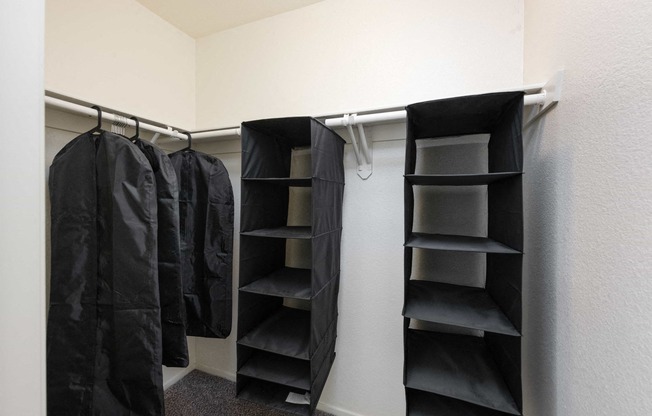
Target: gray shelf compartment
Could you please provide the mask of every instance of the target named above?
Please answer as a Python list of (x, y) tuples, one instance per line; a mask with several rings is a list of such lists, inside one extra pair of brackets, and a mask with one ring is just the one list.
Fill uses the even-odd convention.
[(522, 175), (522, 172), (492, 172), (494, 173), (474, 174), (408, 174), (404, 175), (407, 182), (412, 185), (419, 186), (475, 186), (488, 185), (494, 182)]
[(505, 381), (497, 364), (492, 358), (492, 354), (487, 347), (483, 338), (465, 335), (447, 334), (411, 329), (407, 330), (405, 387), (442, 395), (513, 415), (522, 415)]
[(487, 291), (483, 288), (469, 287), (422, 280), (409, 280), (407, 287), (406, 300), (403, 315), (408, 318), (437, 323), (503, 334), (517, 337), (521, 335), (514, 325), (503, 312)]
[(490, 238), (484, 237), (440, 234), (416, 233), (411, 233), (408, 237), (405, 246), (407, 247), (434, 250), (489, 253), (508, 254), (523, 254), (517, 250)]
[(257, 294), (295, 299), (310, 300), (312, 292), (311, 283), (311, 269), (305, 269), (284, 267), (239, 289), (240, 291)]

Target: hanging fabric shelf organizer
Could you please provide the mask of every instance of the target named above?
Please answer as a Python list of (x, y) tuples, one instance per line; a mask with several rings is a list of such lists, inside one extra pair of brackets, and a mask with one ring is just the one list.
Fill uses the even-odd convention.
[[(309, 415), (314, 412), (333, 362), (337, 325), (337, 298), (339, 290), (340, 250), (344, 180), (343, 161), (344, 140), (316, 119), (306, 117), (250, 121), (242, 124), (242, 182), (237, 367), (237, 393), (239, 397), (296, 414)], [(288, 223), (292, 189), (309, 192), (309, 222), (305, 224)], [(299, 240), (309, 245), (310, 267), (300, 268), (287, 263), (290, 240)], [(310, 168), (306, 175), (297, 177), (292, 154), (297, 151), (309, 152)], [(303, 403), (292, 403), (287, 400), (290, 393), (296, 393)]]
[[(408, 416), (469, 416), (521, 415), (522, 410), (521, 369), (521, 308), (523, 228), (522, 187), (523, 155), (522, 138), (523, 92), (510, 92), (453, 98), (408, 105), (405, 181), (405, 230), (404, 377)], [(422, 258), (433, 251), (457, 270), (467, 270), (460, 262), (464, 255), (484, 256), (480, 283), (473, 287), (464, 282), (451, 281), (451, 277), (432, 267), (422, 267)], [(468, 236), (467, 223), (460, 223), (464, 229), (457, 234), (450, 233), (467, 207), (446, 203), (460, 196), (462, 192), (482, 196), (483, 205), (474, 219), (486, 229)], [(428, 227), (428, 217), (455, 218), (455, 224), (438, 224)], [(473, 135), (489, 135), (487, 142), (464, 139)], [(468, 161), (480, 161), (470, 167)], [(418, 143), (430, 142), (427, 146)]]

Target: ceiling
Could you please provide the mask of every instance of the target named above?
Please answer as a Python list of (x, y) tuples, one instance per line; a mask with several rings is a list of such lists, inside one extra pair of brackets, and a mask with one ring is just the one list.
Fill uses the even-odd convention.
[(195, 38), (202, 37), (217, 32), (313, 4), (323, 0), (186, 0), (182, 1), (176, 0), (136, 0), (141, 4), (182, 31)]

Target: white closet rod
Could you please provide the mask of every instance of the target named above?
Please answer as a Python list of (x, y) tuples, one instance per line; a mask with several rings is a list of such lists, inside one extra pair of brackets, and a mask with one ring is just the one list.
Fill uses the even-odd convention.
[[(406, 120), (407, 112), (404, 110), (397, 110), (399, 111), (394, 111), (357, 115), (358, 114), (345, 115), (342, 117), (324, 119), (325, 124), (330, 127), (344, 127), (354, 125), (377, 123)], [(542, 93), (524, 95), (524, 106), (537, 105), (544, 105), (546, 98), (546, 92), (541, 92)]]
[[(406, 117), (406, 110), (390, 111), (358, 115), (352, 114), (334, 118), (328, 118), (324, 120), (325, 124), (330, 127), (344, 127), (354, 125), (387, 122), (404, 120)], [(45, 96), (45, 104), (51, 107), (89, 116), (97, 116), (98, 112), (93, 108), (78, 104), (54, 97)], [(201, 139), (227, 137), (235, 137), (240, 135), (240, 127), (233, 127), (229, 128), (197, 132), (191, 132), (193, 139)], [(170, 126), (166, 128), (148, 123), (144, 122), (139, 122), (140, 129), (146, 130), (173, 138), (183, 140), (187, 140), (187, 135)], [(546, 100), (546, 93), (544, 89), (544, 92), (525, 95), (524, 100), (524, 105), (543, 105)], [(116, 115), (108, 112), (102, 111), (102, 119), (113, 122), (116, 120)], [(135, 121), (127, 118), (126, 123), (130, 126), (135, 127)], [(126, 120), (120, 120), (122, 123)]]

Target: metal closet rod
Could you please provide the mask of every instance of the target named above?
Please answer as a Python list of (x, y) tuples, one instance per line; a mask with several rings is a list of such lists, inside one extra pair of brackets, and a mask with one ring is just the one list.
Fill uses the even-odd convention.
[[(353, 114), (347, 114), (341, 117), (327, 118), (323, 122), (330, 127), (343, 127), (355, 125), (406, 120), (406, 110), (400, 110), (398, 111), (388, 111), (366, 114), (357, 115)], [(98, 114), (95, 109), (58, 98), (45, 96), (45, 104), (48, 106), (92, 117)], [(187, 140), (187, 135), (172, 127), (163, 127), (145, 122), (139, 122), (139, 128), (172, 138), (183, 140)], [(232, 128), (218, 129), (191, 133), (193, 139), (202, 139), (240, 136), (240, 127), (230, 127)], [(524, 100), (524, 106), (535, 105), (543, 105), (546, 100), (546, 91), (539, 93), (525, 95)], [(116, 121), (116, 115), (110, 112), (102, 111), (102, 119), (113, 122)], [(137, 124), (133, 119), (121, 120), (119, 121), (133, 127)]]

